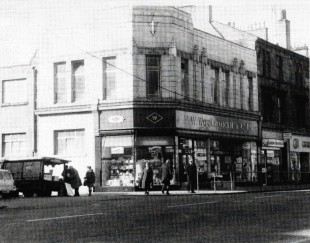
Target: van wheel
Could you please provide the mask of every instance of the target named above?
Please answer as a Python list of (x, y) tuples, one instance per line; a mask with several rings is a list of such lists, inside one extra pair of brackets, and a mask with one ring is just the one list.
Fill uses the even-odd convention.
[(5, 199), (9, 198), (10, 196), (10, 194), (8, 193), (2, 193), (2, 198)]
[(23, 192), (24, 196), (27, 197), (33, 197), (33, 192), (31, 192), (27, 191), (29, 192)]
[(44, 194), (45, 197), (51, 197), (52, 193), (52, 191), (45, 191)]
[(46, 191), (38, 191), (37, 194), (38, 196), (43, 197), (50, 197), (52, 192), (48, 190)]
[(13, 191), (9, 194), (13, 197), (19, 197), (19, 192), (17, 191)]

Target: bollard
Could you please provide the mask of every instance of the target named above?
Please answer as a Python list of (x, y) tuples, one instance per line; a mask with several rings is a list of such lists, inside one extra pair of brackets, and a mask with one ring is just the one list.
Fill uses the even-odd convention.
[(216, 183), (215, 174), (214, 177), (214, 191), (216, 191)]
[(231, 192), (233, 189), (233, 184), (232, 173), (230, 171), (230, 175), (231, 187)]

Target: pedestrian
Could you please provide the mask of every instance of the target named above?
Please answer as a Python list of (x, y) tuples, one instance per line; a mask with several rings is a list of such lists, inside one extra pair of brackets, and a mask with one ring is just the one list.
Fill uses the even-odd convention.
[(84, 186), (87, 186), (89, 190), (89, 192), (88, 196), (91, 196), (92, 190), (94, 188), (95, 178), (95, 174), (92, 168), (90, 167), (92, 166), (88, 166), (87, 169), (89, 170), (86, 172), (86, 176), (84, 178)]
[(63, 179), (65, 183), (69, 183), (70, 185), (70, 170), (68, 169), (68, 165), (64, 165), (64, 171), (62, 173)]
[(70, 180), (71, 187), (75, 190), (75, 192), (74, 196), (80, 196), (79, 191), (79, 187), (82, 185), (80, 177), (77, 170), (72, 166), (69, 166)]
[(144, 168), (141, 180), (141, 189), (142, 187), (145, 191), (145, 194), (148, 195), (151, 187), (153, 184), (153, 171), (149, 164), (150, 163), (146, 163), (145, 168)]
[(165, 190), (166, 190), (166, 195), (170, 195), (169, 190), (170, 185), (170, 181), (172, 178), (172, 173), (171, 169), (170, 160), (168, 159), (167, 158), (166, 163), (163, 163), (161, 169), (162, 175), (162, 179), (161, 181), (163, 185), (162, 187), (162, 191), (163, 195)]
[(191, 158), (190, 157), (189, 162), (186, 168), (187, 176), (188, 185), (188, 189), (191, 193), (195, 193), (195, 189), (197, 177), (197, 169), (195, 163), (193, 163), (193, 159)]

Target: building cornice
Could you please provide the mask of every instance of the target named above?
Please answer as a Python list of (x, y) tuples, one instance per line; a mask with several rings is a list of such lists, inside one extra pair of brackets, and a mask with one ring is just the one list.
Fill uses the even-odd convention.
[(90, 113), (97, 109), (97, 107), (98, 106), (94, 105), (87, 104), (87, 105), (61, 106), (39, 108), (35, 110), (35, 115), (42, 116), (54, 115), (59, 114), (69, 114), (86, 113)]

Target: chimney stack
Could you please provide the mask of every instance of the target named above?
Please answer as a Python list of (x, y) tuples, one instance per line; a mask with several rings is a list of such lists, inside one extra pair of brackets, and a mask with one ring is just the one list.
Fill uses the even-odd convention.
[(212, 5), (209, 5), (209, 22), (210, 24), (213, 20), (212, 11)]
[(286, 19), (286, 10), (282, 9), (280, 13), (280, 20), (277, 21), (276, 26), (276, 42), (281, 46), (290, 50), (291, 49), (290, 36), (290, 21)]

